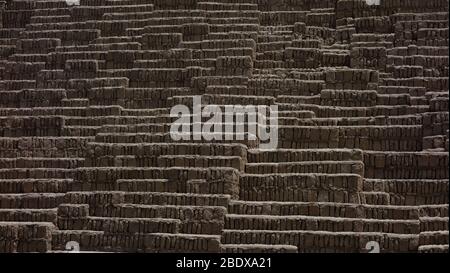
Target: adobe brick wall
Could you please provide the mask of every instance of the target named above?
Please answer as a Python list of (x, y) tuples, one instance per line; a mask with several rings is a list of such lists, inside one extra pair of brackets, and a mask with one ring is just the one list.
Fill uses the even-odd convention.
[[(67, 241), (77, 241), (83, 251), (130, 252), (224, 252), (228, 253), (275, 252), (366, 252), (367, 241), (378, 241), (381, 252), (448, 252), (449, 121), (448, 100), (448, 0), (386, 0), (370, 6), (363, 0), (239, 0), (209, 1), (187, 0), (80, 0), (79, 6), (68, 6), (63, 0), (0, 0), (0, 252), (47, 252), (65, 250)], [(202, 96), (202, 104), (230, 105), (278, 105), (278, 149), (260, 150), (261, 139), (246, 139), (251, 134), (242, 134), (244, 140), (172, 140), (169, 130), (174, 118), (169, 116), (171, 107), (180, 103), (191, 107), (195, 95)]]

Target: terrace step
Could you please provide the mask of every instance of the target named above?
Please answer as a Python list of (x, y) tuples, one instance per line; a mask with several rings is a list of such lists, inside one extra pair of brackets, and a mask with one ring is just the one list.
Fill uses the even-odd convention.
[(249, 149), (247, 157), (249, 162), (252, 163), (279, 162), (290, 162), (297, 161), (295, 162), (306, 161), (341, 161), (362, 160), (362, 150), (338, 149), (279, 149), (272, 151), (267, 151), (255, 149)]
[[(364, 251), (366, 243), (370, 241), (375, 241), (380, 242), (380, 248), (381, 252), (412, 252), (417, 251), (418, 246), (417, 235), (387, 234), (367, 232), (337, 232), (315, 231), (281, 231), (247, 230), (229, 230), (225, 229), (222, 234), (221, 244), (268, 244), (279, 245), (292, 244), (297, 246), (299, 252), (311, 252), (330, 253), (342, 252), (346, 253), (353, 252), (360, 252)], [(400, 244), (395, 245), (390, 243), (395, 241)]]
[[(79, 242), (81, 252), (296, 253), (368, 252), (368, 242), (379, 242), (381, 252), (448, 253), (449, 116), (448, 107), (448, 1), (437, 0), (383, 1), (377, 7), (351, 0), (302, 1), (216, 0), (0, 0), (0, 178), (0, 252), (67, 252), (70, 241)], [(214, 104), (223, 112), (227, 105), (277, 106), (277, 138), (266, 141), (252, 133), (198, 134), (171, 134), (176, 117), (170, 114), (176, 104), (191, 112), (195, 96), (202, 96), (202, 107)], [(266, 150), (264, 144), (276, 139), (277, 149)], [(199, 123), (193, 118), (186, 127), (193, 131)], [(210, 118), (205, 116), (199, 119), (203, 125)], [(244, 123), (252, 123), (248, 114)]]
[(117, 182), (117, 188), (119, 191), (134, 192), (170, 192), (170, 185), (167, 179), (144, 179), (140, 180), (136, 179), (118, 179)]
[(390, 205), (390, 194), (385, 192), (371, 191), (369, 192), (360, 192), (359, 195), (361, 199), (361, 203), (363, 204), (376, 205)]
[(446, 179), (389, 179), (364, 179), (364, 188), (368, 195), (370, 191), (388, 193), (389, 203), (393, 205), (415, 205), (438, 204), (444, 204), (448, 202), (448, 193), (449, 181)]
[(60, 168), (71, 169), (76, 168), (79, 166), (83, 166), (84, 158), (51, 158), (41, 157), (43, 158), (35, 157), (31, 158), (19, 157), (14, 158), (0, 158), (0, 168), (56, 168)]
[(241, 3), (230, 3), (212, 2), (214, 1), (209, 2), (205, 1), (206, 2), (197, 2), (197, 6), (199, 9), (210, 10), (257, 10), (258, 8), (257, 4)]
[(57, 216), (57, 209), (16, 209), (18, 208), (10, 209), (6, 209), (2, 208), (0, 211), (0, 222), (51, 222), (56, 224)]
[(354, 174), (299, 174), (285, 173), (283, 174), (245, 174), (240, 176), (240, 199), (248, 201), (285, 201), (318, 202), (359, 203), (359, 198), (358, 193), (362, 188), (361, 176)]
[(449, 217), (449, 215), (448, 208), (449, 208), (448, 204), (442, 204), (438, 205), (423, 205), (419, 206), (419, 215), (422, 217)]
[[(54, 232), (52, 236), (52, 249), (57, 250), (65, 250), (66, 243), (69, 241), (75, 241), (80, 243), (80, 250), (85, 251), (106, 251), (145, 252), (175, 252), (181, 250), (187, 253), (219, 252), (219, 248), (220, 236), (214, 235), (177, 234), (160, 233), (140, 234), (109, 234), (101, 231), (67, 230)], [(113, 241), (112, 238), (119, 238), (119, 241)]]
[[(141, 205), (145, 208), (153, 208), (151, 206), (165, 205), (170, 206), (188, 206), (192, 205), (197, 206), (218, 206), (227, 207), (230, 199), (230, 195), (212, 194), (202, 194), (159, 192), (133, 192), (103, 191), (99, 191), (95, 192), (70, 192), (66, 194), (66, 199), (75, 204), (93, 204), (104, 205), (105, 202), (115, 204), (118, 206), (117, 212), (122, 205), (125, 209), (127, 205), (138, 209)], [(98, 201), (100, 200), (107, 200), (105, 201)]]
[(188, 155), (180, 156), (160, 156), (157, 160), (159, 166), (164, 167), (181, 167), (185, 166), (192, 167), (213, 167), (211, 166), (220, 167), (230, 167), (235, 168), (242, 172), (244, 171), (244, 163), (241, 157), (231, 156), (186, 156)]
[(448, 226), (449, 218), (447, 217), (420, 217), (420, 230), (423, 231), (435, 231), (448, 230)]
[(70, 191), (74, 182), (72, 179), (0, 179), (0, 193), (64, 193)]
[(2, 252), (6, 252), (10, 253), (17, 252), (46, 252), (51, 250), (51, 233), (57, 229), (53, 223), (45, 222), (0, 222), (0, 229), (2, 232), (4, 245), (2, 247)]
[[(137, 218), (154, 219), (154, 218), (175, 219), (180, 220), (179, 227), (179, 232), (181, 233), (196, 234), (220, 234), (223, 227), (223, 217), (225, 208), (221, 207), (195, 206), (174, 206), (168, 205), (164, 206), (156, 205), (143, 205), (124, 204), (120, 205), (108, 206), (101, 207), (97, 206), (92, 208), (90, 214), (96, 217), (113, 217), (114, 219), (121, 218), (127, 218), (133, 220)], [(159, 231), (169, 232), (168, 228)], [(178, 230), (174, 230), (170, 229), (172, 234), (173, 233)]]
[(449, 178), (449, 174), (448, 169), (443, 167), (448, 165), (448, 153), (444, 152), (397, 152), (367, 151), (364, 153), (365, 175), (366, 178), (382, 179), (432, 179), (444, 180)]
[(93, 140), (91, 137), (73, 137), (68, 136), (64, 137), (0, 137), (0, 153), (0, 157), (4, 158), (27, 157), (46, 157), (53, 158), (51, 157), (62, 158), (76, 158), (83, 157), (85, 153), (84, 150), (89, 142)]
[(0, 169), (0, 179), (71, 179), (76, 172), (75, 169), (55, 168), (9, 168), (7, 169)]
[(116, 218), (98, 217), (88, 216), (79, 223), (70, 219), (58, 218), (58, 227), (62, 230), (71, 230), (75, 228), (79, 229), (97, 231), (102, 231), (108, 233), (130, 234), (141, 233), (152, 233), (156, 232), (171, 233), (178, 233), (181, 222), (180, 220), (172, 219), (163, 219), (153, 218), (149, 219), (145, 218)]
[(419, 245), (445, 245), (449, 243), (449, 232), (450, 231), (447, 230), (443, 231), (425, 231), (420, 233), (419, 236)]
[(290, 162), (270, 163), (247, 163), (245, 166), (245, 172), (248, 174), (259, 174), (282, 173), (332, 173), (341, 174), (348, 173), (357, 174), (363, 176), (363, 172), (364, 168), (363, 163), (359, 161), (310, 161), (294, 162)]
[(420, 253), (448, 253), (449, 249), (449, 245), (448, 244), (444, 244), (442, 245), (423, 245), (419, 246), (418, 251)]
[(44, 209), (49, 209), (56, 208), (60, 204), (64, 202), (65, 198), (65, 193), (24, 193), (22, 194), (0, 194), (0, 200), (1, 208), (10, 209), (37, 209), (35, 208)]
[(419, 220), (419, 209), (414, 206), (393, 206), (360, 204), (340, 203), (318, 202), (295, 202), (257, 201), (245, 201), (231, 200), (228, 207), (229, 214), (250, 215), (268, 215), (281, 216), (298, 215), (323, 217), (350, 218), (372, 219), (415, 220)]

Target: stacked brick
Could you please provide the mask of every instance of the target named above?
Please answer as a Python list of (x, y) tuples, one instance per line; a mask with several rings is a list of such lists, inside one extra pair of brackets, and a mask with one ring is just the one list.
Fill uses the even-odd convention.
[[(448, 99), (448, 0), (387, 0), (373, 6), (362, 0), (199, 1), (195, 0), (81, 0), (78, 6), (69, 6), (64, 0), (0, 0), (0, 252), (41, 252), (64, 251), (74, 240), (85, 251), (128, 252), (323, 252), (367, 252), (366, 243), (376, 241), (382, 252), (448, 252), (449, 122)], [(228, 105), (278, 105), (278, 148), (273, 150), (258, 149), (264, 140), (244, 132), (236, 138), (209, 141), (196, 134), (189, 139), (176, 140), (170, 135), (172, 105), (183, 104), (191, 108), (195, 95), (202, 95), (202, 103), (218, 105), (222, 110)], [(192, 130), (197, 124), (190, 122), (185, 125)]]

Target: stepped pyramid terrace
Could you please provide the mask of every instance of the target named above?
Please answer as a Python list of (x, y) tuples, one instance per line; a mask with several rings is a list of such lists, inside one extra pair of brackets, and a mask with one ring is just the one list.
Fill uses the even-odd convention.
[[(63, 252), (76, 248), (83, 252), (260, 253), (368, 253), (374, 243), (381, 253), (400, 252), (448, 252), (449, 240), (449, 15), (448, 0), (151, 0), (0, 0), (0, 252)], [(172, 114), (177, 108), (187, 112), (184, 119)], [(223, 119), (209, 122), (212, 114), (220, 112)], [(240, 115), (227, 110), (240, 111), (238, 105), (249, 111)]]

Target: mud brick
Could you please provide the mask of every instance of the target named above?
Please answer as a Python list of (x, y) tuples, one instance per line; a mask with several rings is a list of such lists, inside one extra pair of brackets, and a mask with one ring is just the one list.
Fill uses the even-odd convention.
[(170, 49), (166, 50), (153, 50), (149, 51), (135, 52), (136, 59), (192, 59), (192, 50), (190, 49)]
[(182, 27), (182, 31), (183, 37), (196, 36), (201, 36), (206, 35), (209, 33), (210, 29), (210, 25), (206, 23), (194, 23), (190, 24), (183, 24)]
[(281, 150), (276, 151), (249, 151), (248, 156), (248, 160), (252, 162), (283, 162), (292, 161), (296, 162), (301, 161), (314, 161), (335, 160), (339, 161), (352, 160), (362, 160), (362, 151), (356, 150), (334, 150), (330, 149), (320, 150)]
[[(329, 187), (326, 183), (331, 183), (337, 188), (345, 188), (346, 190), (353, 191), (358, 188), (362, 188), (362, 183), (358, 175), (350, 178), (360, 182), (349, 184), (343, 183), (344, 179), (351, 176), (343, 176), (338, 177), (334, 180), (327, 176), (323, 175), (317, 178), (311, 177), (305, 174), (299, 175), (280, 174), (276, 175), (257, 175), (253, 174), (241, 177), (241, 196), (251, 195), (250, 200), (264, 200), (270, 196), (274, 196), (278, 194), (277, 192), (271, 193), (267, 192), (264, 196), (253, 195), (255, 191), (264, 192), (267, 187), (272, 184), (275, 185), (285, 185), (283, 191), (296, 191), (303, 187), (305, 190), (309, 190), (313, 193), (320, 189), (325, 189)], [(302, 179), (300, 181), (294, 179)], [(294, 202), (298, 200), (290, 200)], [(254, 185), (260, 185), (257, 187)], [(351, 188), (346, 188), (350, 186)]]
[[(17, 252), (17, 240), (13, 240), (4, 239), (0, 240), (0, 252), (3, 253), (13, 253)], [(1, 15), (0, 17), (1, 19)]]
[[(160, 234), (157, 233), (153, 234), (146, 235), (145, 242), (146, 250), (149, 251), (175, 252), (180, 251), (191, 253), (200, 252), (218, 252), (220, 248), (219, 240), (219, 236), (209, 235), (178, 235)], [(157, 237), (161, 237), (160, 239)]]
[(126, 92), (125, 88), (121, 87), (97, 87), (95, 88), (91, 88), (88, 92), (88, 98), (93, 102), (95, 102), (101, 104), (103, 99), (104, 100), (113, 101), (123, 100), (125, 97), (125, 92)]
[[(44, 117), (39, 117), (35, 116), (35, 117), (4, 118), (0, 118), (0, 122), (2, 129), (0, 129), (1, 135), (5, 137), (11, 136), (17, 136), (15, 137), (24, 136), (57, 136), (61, 134), (61, 130), (64, 125), (64, 118), (56, 116), (52, 117), (48, 116)], [(5, 125), (11, 123), (7, 126)]]
[[(105, 232), (109, 234), (122, 234), (151, 233), (157, 231), (168, 233), (173, 233), (178, 231), (178, 224), (181, 222), (176, 220), (170, 219), (141, 219), (119, 218), (88, 217), (87, 224), (86, 228), (92, 230), (100, 230)], [(123, 243), (119, 243), (119, 245), (124, 245)]]
[(448, 107), (448, 98), (437, 98), (430, 100), (430, 106), (431, 110), (436, 112), (445, 111)]
[(62, 44), (66, 44), (69, 42), (73, 43), (77, 45), (84, 45), (100, 36), (100, 30), (90, 30), (81, 29), (77, 30), (48, 30), (40, 31), (26, 32), (24, 37), (31, 39), (47, 38), (56, 39), (60, 39)]
[(306, 22), (308, 25), (315, 26), (320, 26), (333, 28), (336, 26), (336, 22), (335, 13), (310, 13), (306, 15)]
[(365, 90), (370, 87), (369, 83), (376, 83), (378, 80), (378, 72), (369, 70), (361, 70), (352, 69), (348, 70), (331, 70), (326, 72), (326, 79), (327, 85), (338, 84), (337, 87), (340, 87), (339, 84), (351, 83), (351, 85), (355, 88), (361, 87), (361, 89)]
[(252, 61), (250, 58), (246, 57), (220, 57), (222, 58), (218, 58), (217, 65), (218, 68), (226, 68), (235, 67), (252, 68)]
[(169, 25), (162, 25), (164, 26), (158, 25), (152, 26), (154, 25), (149, 26), (145, 26), (143, 30), (144, 33), (181, 33), (183, 28), (177, 25), (171, 25), (167, 24)]
[(323, 66), (349, 66), (351, 61), (350, 54), (344, 51), (340, 52), (323, 52), (321, 55), (321, 62)]
[(7, 221), (4, 225), (5, 229), (9, 225), (15, 225), (17, 228), (17, 233), (8, 233), (11, 234), (17, 234), (17, 239), (25, 241), (29, 240), (38, 239), (48, 239), (51, 237), (51, 233), (55, 228), (54, 224), (48, 223), (35, 223), (17, 222), (13, 222), (7, 223)]
[(258, 31), (259, 27), (258, 24), (212, 24), (210, 27), (211, 32), (217, 32), (221, 33), (230, 31), (231, 32), (243, 31), (248, 32), (254, 32)]
[(306, 36), (309, 37), (316, 39), (318, 38), (322, 40), (327, 44), (331, 44), (335, 41), (336, 37), (336, 30), (332, 28), (325, 27), (307, 26), (306, 29)]
[[(125, 252), (367, 252), (366, 242), (378, 241), (381, 252), (448, 252), (448, 104), (448, 1), (437, 0), (335, 1), (228, 1), (216, 3), (193, 0), (82, 0), (76, 7), (61, 1), (0, 1), (0, 222), (0, 252), (41, 252), (65, 250), (67, 241), (79, 241), (82, 250)], [(258, 140), (194, 141), (175, 142), (168, 132), (172, 121), (168, 109), (175, 104), (191, 105), (193, 95), (203, 95), (203, 104), (220, 104), (279, 105), (279, 146), (273, 150), (258, 150)]]
[(188, 180), (186, 184), (187, 192), (192, 193), (206, 193), (208, 192), (208, 188), (207, 181), (205, 180)]
[(65, 70), (69, 72), (96, 72), (98, 69), (98, 61), (94, 60), (67, 60), (66, 63)]
[(3, 23), (3, 27), (6, 28), (25, 28), (26, 25), (30, 23), (30, 19), (34, 11), (30, 9), (26, 10), (23, 9), (11, 10), (6, 9), (2, 11)]
[(135, 52), (130, 50), (123, 50), (119, 51), (113, 50), (109, 50), (106, 56), (106, 60), (109, 61), (114, 61), (119, 63), (126, 62), (133, 62), (135, 59)]
[(50, 222), (56, 224), (57, 217), (56, 213), (56, 209), (23, 209), (19, 210), (13, 209), (4, 209), (0, 211), (0, 218), (2, 221), (15, 222)]
[(34, 240), (24, 241), (19, 241), (17, 245), (17, 248), (18, 252), (46, 252), (51, 249), (51, 243), (49, 240), (43, 239), (32, 239)]
[[(118, 36), (125, 32), (125, 31), (128, 27), (130, 24), (126, 21), (118, 21), (116, 20), (112, 21), (96, 21), (92, 23), (90, 20), (87, 24), (89, 29), (99, 29), (101, 32), (103, 36)], [(121, 7), (124, 12), (126, 11), (126, 6), (122, 7)], [(142, 8), (146, 8), (144, 5)]]
[(68, 80), (68, 88), (70, 89), (81, 90), (86, 90), (92, 88), (106, 87), (121, 86), (125, 87), (129, 85), (128, 84), (129, 80), (126, 78), (97, 78), (95, 79), (74, 79)]
[(37, 73), (41, 70), (45, 68), (45, 62), (38, 62), (34, 63), (28, 62), (7, 62), (5, 66), (5, 70), (4, 72), (6, 77), (4, 78), (13, 80), (26, 79), (32, 79), (36, 77)]
[(320, 55), (320, 51), (316, 49), (293, 48), (292, 48), (286, 48), (285, 54), (285, 58), (288, 59), (293, 59), (299, 62), (302, 60), (303, 64), (298, 64), (301, 66), (299, 67), (309, 68), (313, 68), (317, 67), (321, 58)]
[(147, 49), (161, 49), (174, 48), (178, 46), (182, 39), (182, 35), (181, 33), (177, 33), (155, 34), (151, 34), (147, 33), (147, 34), (142, 35), (142, 40), (140, 41), (144, 48)]
[(7, 3), (3, 1), (0, 5), (0, 28), (3, 28), (3, 12), (5, 8), (6, 4)]
[(112, 204), (121, 203), (124, 197), (123, 193), (117, 192), (109, 192), (111, 193), (105, 192), (71, 192), (66, 195), (65, 198), (69, 203), (76, 204), (90, 204), (94, 205), (99, 204)]
[(4, 240), (11, 240), (18, 239), (18, 233), (19, 229), (17, 225), (11, 224), (2, 223), (0, 226), (1, 233), (2, 237), (0, 237)]
[[(377, 92), (375, 91), (362, 90), (356, 91), (344, 90), (342, 91), (338, 90), (321, 90), (321, 105), (331, 105), (348, 106), (352, 105), (363, 106), (375, 106), (377, 103)], [(359, 103), (353, 103), (356, 99)]]
[(193, 8), (197, 5), (197, 1), (195, 0), (169, 0), (171, 1), (156, 0), (154, 3), (155, 7), (157, 7), (160, 9), (169, 10), (186, 9)]
[(18, 40), (17, 46), (17, 50), (20, 52), (24, 52), (31, 53), (29, 52), (44, 53), (48, 53), (54, 50), (56, 47), (61, 46), (61, 40), (59, 39), (47, 39), (43, 38), (41, 39), (22, 39)]
[(87, 217), (89, 214), (89, 206), (87, 205), (78, 205), (66, 204), (62, 204), (58, 206), (58, 217), (67, 218), (73, 217), (78, 218)]
[(223, 40), (205, 40), (201, 42), (200, 43), (201, 48), (204, 49), (225, 48), (241, 47), (256, 48), (256, 42), (252, 39), (225, 39)]
[(232, 56), (228, 56), (226, 57), (218, 57), (216, 64), (216, 70), (217, 74), (222, 75), (232, 76), (236, 75), (240, 75), (251, 76), (253, 68), (253, 63), (250, 57)]
[(351, 53), (351, 66), (357, 68), (372, 68), (384, 71), (386, 66), (387, 60), (387, 56), (386, 49), (383, 47), (364, 48), (360, 47), (353, 47)]
[(300, 34), (305, 34), (306, 32), (306, 24), (302, 22), (296, 22), (294, 25), (294, 32)]
[(384, 16), (380, 17), (369, 17), (359, 18), (355, 19), (355, 27), (357, 32), (360, 33), (391, 33), (393, 28), (392, 27), (392, 23), (390, 22), (390, 18), (387, 16)]
[(292, 25), (298, 22), (306, 22), (307, 18), (306, 19), (307, 13), (308, 12), (302, 11), (280, 11), (276, 12), (261, 12), (260, 19), (262, 25)]
[[(70, 187), (72, 180), (44, 179), (30, 179), (22, 180), (18, 179), (16, 180), (7, 180), (3, 181), (3, 187), (0, 191), (7, 193), (10, 192), (24, 193), (39, 192), (53, 191), (54, 192), (66, 192)], [(21, 163), (21, 161), (17, 160), (18, 162), (13, 167), (23, 167), (27, 162)]]
[(66, 98), (66, 92), (63, 90), (50, 90), (28, 89), (22, 89), (21, 91), (1, 92), (4, 99), (0, 105), (7, 107), (20, 107), (39, 106), (43, 107), (48, 106), (56, 106), (60, 104), (62, 100)]

